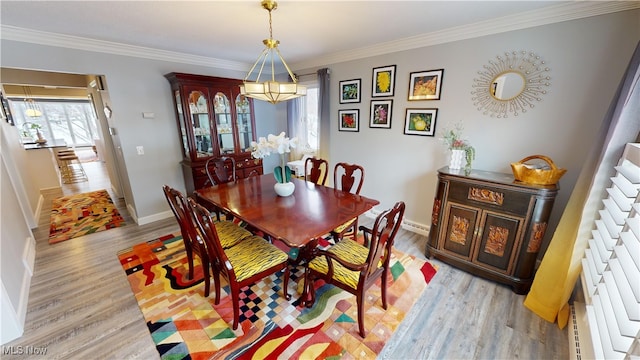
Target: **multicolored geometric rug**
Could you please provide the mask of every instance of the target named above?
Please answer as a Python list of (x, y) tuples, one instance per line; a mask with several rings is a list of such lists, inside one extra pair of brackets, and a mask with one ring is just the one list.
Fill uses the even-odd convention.
[(279, 273), (242, 290), (240, 324), (235, 332), (231, 327), (233, 312), (227, 285), (223, 279), (220, 304), (214, 306), (213, 281), (210, 297), (205, 299), (202, 267), (197, 264), (193, 281), (187, 280), (188, 268), (182, 237), (178, 234), (172, 234), (119, 251), (118, 256), (145, 319), (153, 340), (162, 359), (304, 359), (375, 358), (435, 274), (437, 269), (429, 263), (394, 249), (388, 286), (388, 310), (382, 309), (379, 284), (371, 287), (367, 292), (365, 302), (365, 322), (366, 338), (362, 339), (358, 334), (356, 297), (322, 281), (316, 282), (316, 301), (312, 308), (299, 307), (297, 283), (303, 280), (303, 268), (292, 270), (289, 292), (293, 297), (288, 302), (282, 295), (282, 274)]
[(61, 197), (53, 200), (50, 224), (49, 244), (56, 243), (76, 237), (88, 234), (106, 230), (125, 225), (124, 219), (120, 215), (106, 189), (92, 192)]

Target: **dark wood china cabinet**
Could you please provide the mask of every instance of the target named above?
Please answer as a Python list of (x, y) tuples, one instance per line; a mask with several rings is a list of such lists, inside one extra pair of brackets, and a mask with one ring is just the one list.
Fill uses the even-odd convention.
[(243, 80), (179, 73), (170, 73), (165, 75), (171, 85), (176, 111), (176, 117), (181, 139), (183, 159), (181, 163), (184, 175), (186, 189), (188, 194), (209, 184), (205, 169), (205, 162), (211, 158), (225, 156), (234, 158), (236, 163), (236, 173), (239, 178), (247, 177), (251, 173), (263, 174), (262, 160), (251, 158), (251, 142), (256, 140), (253, 100), (240, 94), (239, 86)]
[(438, 171), (438, 184), (434, 201), (429, 237), (426, 252), (427, 257), (433, 256), (449, 264), (476, 275), (510, 286), (515, 293), (522, 294), (529, 292), (535, 272), (536, 262), (548, 224), (549, 218), (558, 189), (558, 185), (530, 185), (515, 181), (513, 175), (479, 170), (450, 170), (446, 166)]

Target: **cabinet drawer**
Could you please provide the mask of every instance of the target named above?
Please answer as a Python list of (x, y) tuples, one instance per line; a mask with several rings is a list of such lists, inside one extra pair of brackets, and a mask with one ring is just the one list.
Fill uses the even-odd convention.
[(449, 200), (472, 205), (492, 209), (499, 211), (524, 216), (528, 211), (532, 196), (526, 193), (514, 191), (499, 187), (488, 186), (483, 184), (479, 184), (451, 181), (448, 196)]

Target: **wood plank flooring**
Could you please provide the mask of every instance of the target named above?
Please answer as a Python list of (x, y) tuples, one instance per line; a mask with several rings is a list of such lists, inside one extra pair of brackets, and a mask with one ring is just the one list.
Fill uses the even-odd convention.
[[(121, 200), (115, 202), (127, 222), (125, 226), (73, 239), (52, 245), (48, 244), (48, 229), (50, 201), (47, 209), (43, 209), (39, 227), (34, 230), (37, 246), (35, 270), (32, 280), (24, 336), (3, 346), (30, 346), (46, 348), (46, 356), (30, 355), (14, 356), (2, 353), (2, 359), (158, 359), (159, 357), (125, 275), (115, 255), (118, 251), (132, 245), (180, 230), (173, 218), (137, 227), (128, 215)], [(509, 288), (471, 275), (436, 260), (430, 260), (439, 267), (438, 272), (378, 357), (384, 359), (565, 359), (569, 357), (567, 330), (560, 331), (556, 325), (540, 319), (523, 306), (524, 296), (514, 294)], [(64, 194), (76, 193), (111, 188), (101, 175), (102, 166), (101, 162), (83, 163), (90, 181), (63, 187)], [(396, 241), (396, 248), (425, 260), (426, 237), (402, 230)], [(373, 220), (364, 217), (359, 221), (369, 226)], [(157, 196), (163, 196), (159, 188)]]

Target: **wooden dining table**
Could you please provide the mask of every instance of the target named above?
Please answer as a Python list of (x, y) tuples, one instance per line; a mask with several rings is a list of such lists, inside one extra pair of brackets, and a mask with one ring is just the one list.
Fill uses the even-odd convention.
[(247, 223), (254, 228), (264, 233), (273, 239), (281, 241), (290, 248), (299, 248), (304, 259), (307, 247), (315, 247), (318, 239), (345, 222), (363, 214), (378, 204), (377, 200), (309, 182), (296, 178), (290, 179), (295, 185), (295, 190), (292, 195), (285, 197), (278, 196), (274, 189), (275, 179), (271, 173), (258, 176), (254, 176), (228, 183), (198, 189), (194, 193), (196, 201), (203, 205), (216, 207)]

